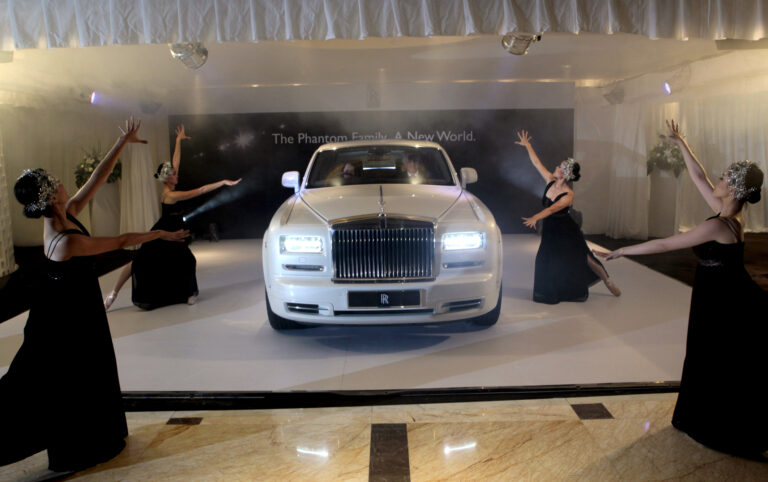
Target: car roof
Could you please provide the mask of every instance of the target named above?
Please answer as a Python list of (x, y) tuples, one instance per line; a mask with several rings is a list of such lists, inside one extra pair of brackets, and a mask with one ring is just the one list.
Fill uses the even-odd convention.
[(425, 147), (443, 149), (441, 145), (437, 143), (428, 141), (422, 141), (395, 139), (389, 140), (369, 140), (349, 141), (330, 143), (324, 144), (318, 147), (317, 152), (336, 149), (353, 147), (376, 146), (399, 146), (416, 148)]

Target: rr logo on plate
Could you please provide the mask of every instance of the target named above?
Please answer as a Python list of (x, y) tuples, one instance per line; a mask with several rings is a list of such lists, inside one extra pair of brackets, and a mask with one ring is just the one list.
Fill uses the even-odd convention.
[(381, 293), (380, 296), (380, 304), (383, 305), (389, 305), (390, 303), (389, 299), (389, 295), (385, 293)]

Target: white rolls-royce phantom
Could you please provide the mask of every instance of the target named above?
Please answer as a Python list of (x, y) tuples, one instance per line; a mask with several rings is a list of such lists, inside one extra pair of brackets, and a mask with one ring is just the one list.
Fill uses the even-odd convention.
[(475, 169), (464, 167), (458, 175), (445, 150), (437, 143), (408, 141), (355, 141), (321, 145), (315, 152), (302, 180), (297, 171), (285, 172), (282, 178), (283, 186), (294, 188), (294, 194), (284, 202), (274, 215), (263, 239), (262, 255), (268, 319), (272, 327), (279, 330), (320, 324), (355, 325), (431, 323), (464, 320), (483, 325), (492, 325), (498, 320), (501, 303), (502, 254), (501, 233), (490, 210), (465, 187), (478, 179)]

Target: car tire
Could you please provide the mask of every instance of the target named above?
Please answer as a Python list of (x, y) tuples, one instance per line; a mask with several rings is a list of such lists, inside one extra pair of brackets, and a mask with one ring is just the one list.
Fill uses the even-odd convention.
[(502, 301), (502, 290), (500, 286), (497, 304), (491, 311), (483, 315), (468, 320), (470, 323), (481, 326), (491, 326), (495, 324), (498, 320), (500, 313)]
[(286, 319), (274, 313), (271, 307), (268, 297), (267, 293), (265, 291), (265, 297), (267, 314), (269, 323), (273, 329), (280, 331), (280, 330), (284, 330), (299, 329), (308, 328), (308, 326), (296, 322), (291, 320)]

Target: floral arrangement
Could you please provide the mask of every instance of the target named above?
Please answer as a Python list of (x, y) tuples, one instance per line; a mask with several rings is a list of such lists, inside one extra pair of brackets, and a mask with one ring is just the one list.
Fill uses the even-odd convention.
[[(77, 166), (75, 170), (75, 179), (77, 188), (79, 188), (86, 183), (95, 169), (101, 161), (102, 155), (99, 148), (94, 148), (89, 151), (85, 151), (85, 155), (81, 161)], [(121, 179), (122, 167), (119, 159), (105, 182), (110, 183), (114, 183)]]
[(681, 150), (677, 145), (665, 139), (663, 139), (652, 148), (648, 155), (647, 166), (647, 173), (649, 176), (654, 169), (667, 170), (672, 170), (676, 178), (686, 168)]

